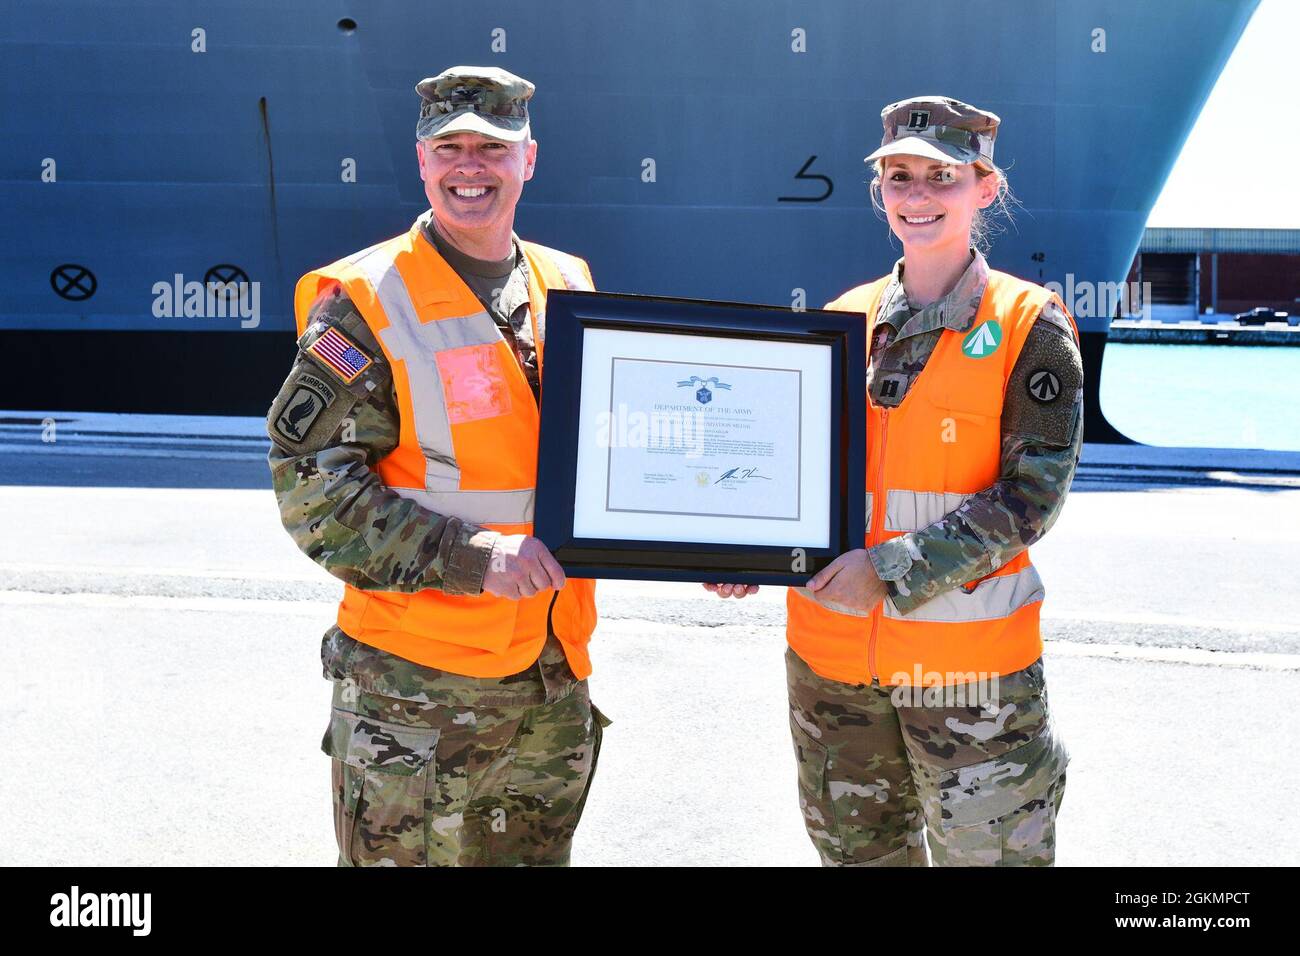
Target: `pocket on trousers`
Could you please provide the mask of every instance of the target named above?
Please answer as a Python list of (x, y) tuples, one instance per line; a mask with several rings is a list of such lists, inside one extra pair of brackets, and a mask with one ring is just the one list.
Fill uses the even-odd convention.
[(946, 830), (985, 824), (1014, 812), (1047, 792), (1066, 769), (1069, 757), (1063, 743), (1050, 721), (1034, 739), (994, 759), (943, 772), (938, 781), (941, 826)]
[(829, 752), (798, 724), (791, 711), (790, 722), (796, 758), (799, 802), (806, 832), (816, 848), (824, 864), (838, 864), (849, 862), (852, 851), (846, 844), (846, 839), (839, 822), (835, 802), (831, 796), (828, 778)]
[(824, 798), (827, 755), (827, 751), (819, 744), (791, 717), (790, 725), (794, 744), (800, 790), (810, 799), (820, 801)]
[(575, 828), (581, 819), (597, 769), (600, 750), (603, 742), (604, 729), (613, 722), (593, 704), (591, 704), (592, 724), (592, 754), (586, 782), (581, 796), (575, 809), (573, 824)]
[(440, 734), (439, 730), (392, 724), (335, 709), (322, 742), (322, 751), (333, 758), (332, 775), (335, 828), (341, 859), (349, 865), (424, 865), (426, 857), (426, 789), (433, 781), (434, 758)]

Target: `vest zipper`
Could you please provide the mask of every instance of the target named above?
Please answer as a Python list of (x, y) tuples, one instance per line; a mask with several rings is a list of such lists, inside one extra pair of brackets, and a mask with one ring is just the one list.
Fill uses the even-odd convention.
[[(873, 516), (872, 529), (869, 539), (872, 544), (880, 543), (887, 504), (887, 492), (883, 485), (885, 456), (889, 415), (889, 409), (881, 408), (881, 434), (878, 455), (878, 462), (876, 490), (873, 506), (878, 506), (879, 518)], [(873, 686), (880, 687), (880, 682), (876, 670), (876, 661), (875, 654), (879, 620), (883, 613), (883, 601), (872, 613), (872, 623), (868, 649), (868, 666)]]

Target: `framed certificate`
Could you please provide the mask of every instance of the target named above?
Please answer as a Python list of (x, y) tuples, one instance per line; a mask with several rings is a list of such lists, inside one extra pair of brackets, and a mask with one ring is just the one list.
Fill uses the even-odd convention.
[(534, 531), (572, 577), (800, 584), (840, 554), (863, 546), (865, 527), (865, 320), (859, 314), (657, 297), (551, 291), (546, 305), (541, 424)]

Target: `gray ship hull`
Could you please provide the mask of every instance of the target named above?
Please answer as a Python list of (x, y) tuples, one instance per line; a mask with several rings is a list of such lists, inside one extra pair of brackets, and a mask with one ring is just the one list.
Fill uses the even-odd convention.
[[(883, 3), (830, 2), (488, 3), (457, 7), (383, 0), (363, 7), (331, 2), (102, 3), (58, 1), (8, 9), (0, 59), (9, 124), (0, 191), (5, 209), (0, 338), (32, 359), (3, 386), (0, 407), (241, 414), (264, 412), (292, 354), (291, 286), (301, 272), (400, 231), (425, 207), (414, 155), (415, 80), (455, 63), (499, 63), (537, 82), (533, 122), (540, 163), (519, 211), (519, 234), (585, 256), (603, 290), (814, 306), (885, 271), (902, 252), (869, 205), (863, 156), (879, 139), (879, 107), (909, 95), (943, 92), (994, 110), (1004, 119), (996, 150), (1020, 203), (1015, 222), (994, 241), (992, 266), (1039, 282), (1119, 282), (1127, 272), (1151, 206), (1256, 1), (939, 3), (922, 17)], [(257, 320), (158, 314), (158, 283), (200, 282), (215, 275), (259, 283)], [(1093, 412), (1107, 315), (1080, 314)], [(1116, 438), (1099, 414), (1089, 416), (1089, 440)]]

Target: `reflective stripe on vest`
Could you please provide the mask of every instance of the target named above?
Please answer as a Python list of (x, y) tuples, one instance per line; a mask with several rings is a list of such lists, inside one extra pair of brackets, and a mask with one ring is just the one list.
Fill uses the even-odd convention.
[(867, 618), (871, 616), (870, 612), (848, 607), (826, 599), (816, 597), (810, 589), (801, 586), (790, 588), (793, 592), (808, 600), (837, 613), (854, 617)]
[(426, 460), (425, 490), (392, 487), (395, 492), (441, 514), (449, 514), (477, 524), (524, 524), (533, 521), (534, 488), (499, 491), (462, 491), (442, 379), (436, 357), (438, 352), (498, 342), (502, 336), (492, 318), (485, 311), (421, 323), (405, 283), (394, 263), (393, 253), (381, 245), (368, 250), (351, 264), (370, 283), (390, 325), (378, 333), (389, 356), (406, 363), (414, 418), (414, 432)]
[(896, 489), (889, 489), (886, 498), (885, 530), (901, 532), (917, 531), (938, 521), (958, 507), (971, 496), (959, 493), (921, 492)]
[(550, 261), (555, 266), (568, 290), (579, 291), (591, 291), (592, 287), (576, 260), (569, 256), (562, 254), (550, 256)]
[[(1003, 332), (995, 350), (975, 360), (960, 349), (963, 333), (945, 328), (927, 362), (927, 373), (918, 378), (899, 407), (881, 408), (866, 395), (868, 439), (866, 547), (933, 526), (998, 481), (1001, 446), (1000, 421), (1006, 386), (1029, 331), (1052, 294), (1038, 285), (992, 270), (971, 326), (997, 320)], [(1045, 590), (1026, 549), (967, 584), (927, 598), (905, 616), (888, 597), (868, 615), (828, 609), (803, 589), (789, 589), (787, 638), (794, 651), (821, 676), (851, 684), (874, 680), (907, 682), (916, 664), (925, 672), (943, 673), (988, 670), (1009, 673), (1029, 665), (1042, 650), (1038, 617)], [(826, 307), (864, 315), (869, 342), (890, 276), (850, 291)]]
[(1032, 563), (1015, 574), (985, 578), (971, 592), (962, 586), (935, 596), (907, 615), (900, 614), (888, 597), (884, 603), (884, 617), (912, 622), (958, 623), (995, 620), (1006, 617), (1033, 602), (1043, 600), (1045, 591), (1039, 575)]
[[(371, 468), (389, 490), (433, 512), (451, 516), (507, 534), (531, 534), (538, 420), (534, 395), (498, 327), (469, 288), (421, 234), (424, 220), (418, 220), (408, 232), (303, 275), (294, 291), (295, 316), (300, 336), (305, 330), (312, 305), (330, 285), (341, 285), (391, 361), (401, 425), (397, 445)], [(503, 677), (533, 665), (550, 632), (558, 636), (575, 677), (583, 680), (591, 671), (586, 645), (595, 627), (594, 581), (570, 578), (557, 594), (546, 591), (515, 601), (490, 594), (453, 594), (432, 587), (413, 592), (364, 590), (345, 583), (337, 621), (342, 630), (362, 642), (422, 665), (472, 677)], [(521, 241), (529, 266), (529, 305), (541, 377), (544, 340), (541, 317), (547, 291), (566, 287), (566, 279), (581, 288), (590, 288), (583, 260)], [(318, 464), (327, 473), (332, 453), (325, 451)]]
[[(814, 597), (813, 593), (807, 587), (794, 587), (790, 589), (809, 601), (814, 601), (829, 609), (841, 614), (858, 617), (870, 617), (869, 613)], [(873, 509), (873, 493), (869, 491), (865, 493), (865, 509), (866, 531), (870, 531)]]
[(503, 490), (464, 490), (433, 492), (395, 487), (390, 487), (393, 492), (439, 514), (453, 514), (463, 520), (476, 524), (524, 524), (532, 522), (534, 513), (535, 489)]

